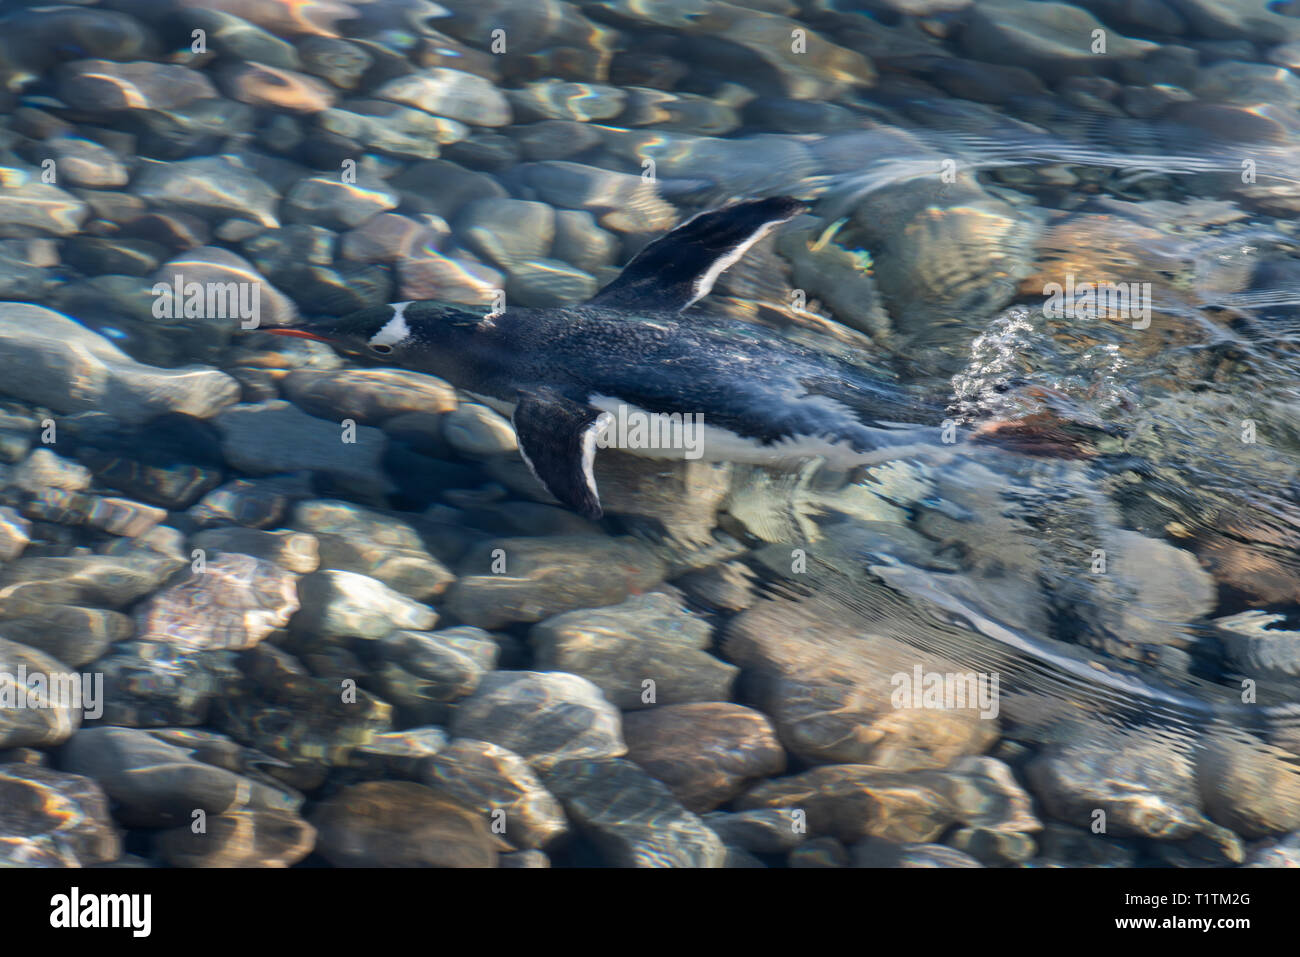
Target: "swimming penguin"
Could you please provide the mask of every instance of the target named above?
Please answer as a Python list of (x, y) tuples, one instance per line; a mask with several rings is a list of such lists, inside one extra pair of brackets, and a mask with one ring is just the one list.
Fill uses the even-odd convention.
[[(522, 457), (534, 476), (560, 501), (590, 519), (603, 514), (592, 469), (598, 441), (618, 417), (661, 416), (674, 424), (678, 438), (694, 427), (699, 459), (764, 464), (817, 456), (844, 468), (904, 455), (907, 447), (936, 445), (942, 411), (907, 398), (898, 385), (878, 380), (857, 366), (834, 355), (795, 345), (774, 332), (735, 319), (680, 314), (709, 293), (719, 275), (771, 230), (808, 210), (804, 203), (784, 196), (743, 202), (701, 214), (647, 245), (611, 283), (585, 304), (551, 309), (509, 307), (500, 314), (484, 315), (467, 306), (433, 301), (412, 301), (370, 308), (324, 323), (265, 331), (326, 341), (345, 354), (438, 376), (512, 418)], [(649, 457), (684, 457), (682, 450), (620, 445), (621, 449)]]

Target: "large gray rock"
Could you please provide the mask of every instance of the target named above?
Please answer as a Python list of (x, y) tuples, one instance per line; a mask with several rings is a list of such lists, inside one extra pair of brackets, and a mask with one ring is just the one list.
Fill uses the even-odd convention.
[(212, 368), (159, 369), (135, 361), (102, 336), (59, 313), (26, 303), (0, 303), (0, 362), (7, 371), (0, 381), (0, 392), (65, 413), (102, 411), (125, 423), (140, 423), (172, 411), (206, 419), (239, 400), (239, 385), (234, 379)]

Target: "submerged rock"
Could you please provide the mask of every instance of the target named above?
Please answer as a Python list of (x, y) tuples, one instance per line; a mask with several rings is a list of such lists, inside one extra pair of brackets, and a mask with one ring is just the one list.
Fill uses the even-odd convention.
[(738, 669), (708, 654), (712, 628), (664, 593), (637, 596), (612, 607), (568, 612), (543, 621), (531, 629), (529, 639), (536, 652), (538, 668), (580, 674), (596, 684), (610, 701), (623, 710), (700, 701), (727, 701)]
[(1, 303), (0, 308), (0, 359), (8, 371), (0, 385), (1, 392), (66, 413), (102, 411), (125, 423), (139, 423), (172, 411), (207, 419), (238, 400), (239, 388), (235, 380), (217, 370), (208, 368), (160, 369), (134, 361), (104, 337), (56, 312), (25, 303)]
[(0, 763), (0, 867), (89, 867), (117, 860), (123, 851), (121, 837), (108, 811), (108, 800), (98, 784), (90, 778), (25, 764)]
[(309, 819), (318, 831), (317, 851), (337, 867), (495, 867), (498, 863), (498, 845), (490, 832), (487, 817), (423, 785), (410, 782), (385, 781), (360, 783), (345, 789), (317, 806)]
[(452, 735), (495, 743), (526, 758), (534, 768), (543, 771), (569, 760), (620, 756), (625, 753), (618, 710), (605, 700), (596, 686), (582, 677), (561, 673), (495, 671), (486, 675), (473, 695), (459, 703), (451, 720)]

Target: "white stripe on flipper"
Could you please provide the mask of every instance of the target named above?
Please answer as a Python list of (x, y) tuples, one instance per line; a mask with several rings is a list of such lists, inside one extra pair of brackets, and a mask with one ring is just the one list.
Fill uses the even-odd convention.
[(593, 470), (598, 438), (606, 431), (615, 417), (608, 412), (602, 412), (582, 434), (582, 460), (581, 465), (586, 484), (598, 506), (600, 501)]
[(751, 247), (767, 235), (772, 229), (788, 220), (783, 218), (764, 223), (745, 240), (730, 251), (714, 261), (707, 270), (696, 279), (692, 291), (692, 298), (680, 309), (684, 310), (708, 294), (722, 273), (741, 258)]
[(403, 341), (410, 336), (410, 329), (404, 317), (405, 310), (413, 301), (391, 304), (395, 315), (369, 340), (368, 345), (375, 346), (394, 345)]

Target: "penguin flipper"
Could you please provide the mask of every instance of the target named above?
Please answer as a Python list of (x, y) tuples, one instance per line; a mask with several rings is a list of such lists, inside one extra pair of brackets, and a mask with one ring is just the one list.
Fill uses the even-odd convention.
[(602, 412), (550, 390), (540, 390), (535, 392), (522, 393), (512, 415), (522, 458), (536, 479), (562, 503), (589, 519), (598, 519), (603, 514), (593, 473), (596, 442), (613, 417), (607, 412)]
[(807, 205), (788, 196), (747, 201), (699, 214), (648, 245), (625, 267), (620, 275), (590, 300), (590, 304), (613, 308), (670, 311), (684, 310), (709, 292), (719, 276), (773, 228), (792, 219), (808, 209)]

